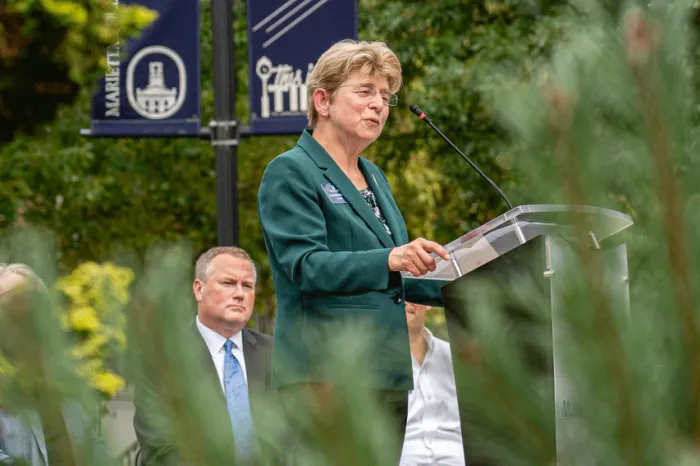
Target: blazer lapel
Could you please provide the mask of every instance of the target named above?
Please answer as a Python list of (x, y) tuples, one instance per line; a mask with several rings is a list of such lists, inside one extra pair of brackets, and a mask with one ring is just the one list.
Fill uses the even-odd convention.
[[(221, 383), (214, 362), (207, 346), (195, 323), (191, 328), (195, 341), (199, 342), (197, 349), (200, 353), (199, 356), (201, 359), (201, 364), (206, 368), (206, 372), (212, 377), (212, 381), (216, 383), (216, 387), (221, 387)], [(223, 390), (219, 390), (222, 399), (225, 401), (225, 394)]]
[(245, 360), (246, 372), (250, 387), (251, 385), (266, 386), (267, 379), (265, 371), (265, 356), (261, 350), (260, 350), (258, 342), (252, 333), (246, 328), (242, 329), (243, 348), (243, 352)]
[(337, 165), (334, 167), (329, 167), (325, 173), (325, 175), (342, 194), (358, 216), (360, 216), (367, 225), (379, 239), (384, 247), (391, 248), (395, 246), (386, 230), (377, 218), (357, 188), (352, 183)]
[(396, 247), (390, 236), (376, 217), (371, 209), (358, 190), (335, 162), (317, 142), (313, 138), (309, 132), (305, 130), (298, 143), (314, 161), (320, 169), (324, 172), (324, 176), (335, 186), (350, 206), (355, 212), (367, 225), (379, 239), (384, 247), (389, 248)]
[(369, 165), (361, 157), (359, 163), (362, 171), (368, 183), (374, 192), (381, 211), (386, 221), (389, 228), (392, 232), (392, 238), (394, 245), (398, 245), (406, 243), (408, 238), (403, 238), (403, 234), (404, 228), (400, 226), (400, 215), (398, 208), (384, 185), (380, 185), (376, 175)]

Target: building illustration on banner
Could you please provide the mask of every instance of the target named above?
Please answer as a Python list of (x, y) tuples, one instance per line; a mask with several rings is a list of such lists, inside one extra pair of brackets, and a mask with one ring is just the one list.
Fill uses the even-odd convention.
[(177, 88), (166, 88), (164, 80), (163, 61), (153, 61), (148, 63), (149, 71), (149, 77), (147, 86), (143, 89), (137, 87), (136, 92), (136, 102), (138, 107), (151, 115), (157, 115), (168, 111), (173, 108), (176, 101), (177, 93)]
[[(152, 46), (143, 49), (136, 54), (129, 63), (126, 74), (127, 95), (129, 103), (135, 112), (148, 119), (159, 120), (171, 117), (180, 109), (185, 101), (187, 86), (187, 78), (186, 69), (183, 61), (179, 55), (171, 49), (163, 46)], [(178, 74), (178, 85), (170, 88), (166, 87), (164, 57), (170, 59), (176, 66)], [(138, 64), (144, 60), (148, 62), (148, 80), (141, 86), (136, 86), (134, 82), (137, 76), (141, 76), (145, 73), (136, 73)]]
[[(107, 66), (105, 74), (92, 98), (90, 128), (80, 133), (94, 137), (131, 137), (178, 136), (199, 137), (201, 128), (200, 113), (201, 63), (200, 0), (103, 0), (117, 7), (123, 4), (144, 6), (157, 13), (157, 18), (136, 37), (125, 41), (108, 44), (103, 56)], [(116, 9), (111, 13), (115, 19), (118, 14)]]
[(307, 82), (314, 65), (313, 63), (309, 63), (304, 77), (303, 71), (288, 64), (280, 64), (275, 66), (268, 57), (262, 56), (257, 60), (255, 71), (261, 81), (262, 89), (261, 94), (260, 117), (265, 119), (271, 116), (290, 115), (305, 115), (308, 107), (307, 98)]

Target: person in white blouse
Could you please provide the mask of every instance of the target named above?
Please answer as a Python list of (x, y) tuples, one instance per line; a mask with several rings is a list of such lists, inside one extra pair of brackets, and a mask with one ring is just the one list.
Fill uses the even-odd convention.
[(440, 466), (464, 466), (465, 462), (455, 382), (449, 343), (434, 336), (425, 326), (425, 314), (430, 307), (406, 302), (406, 308), (414, 383), (414, 389), (409, 392), (408, 418), (400, 465), (407, 466), (440, 465)]

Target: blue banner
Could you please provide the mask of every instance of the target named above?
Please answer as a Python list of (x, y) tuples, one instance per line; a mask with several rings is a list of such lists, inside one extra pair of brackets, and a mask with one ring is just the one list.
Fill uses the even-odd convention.
[(357, 0), (255, 0), (247, 2), (248, 14), (249, 64), (250, 122), (252, 134), (299, 134), (307, 125), (307, 99), (306, 84), (310, 73), (320, 55), (334, 43), (343, 39), (357, 39)]
[(93, 98), (91, 132), (93, 136), (177, 136), (198, 135), (200, 127), (200, 29), (199, 0), (110, 0), (115, 3), (129, 4), (138, 3), (159, 13), (158, 19), (137, 38), (126, 43), (127, 60), (121, 61), (124, 44), (114, 44), (105, 51), (109, 69), (104, 79), (100, 81), (98, 91)]

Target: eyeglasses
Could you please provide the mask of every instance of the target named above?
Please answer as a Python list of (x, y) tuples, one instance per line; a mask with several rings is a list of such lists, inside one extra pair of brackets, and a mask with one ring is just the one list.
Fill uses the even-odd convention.
[[(374, 86), (368, 85), (346, 84), (348, 85), (343, 85), (337, 87), (339, 88), (352, 86), (356, 87), (353, 92), (361, 99), (368, 102), (373, 99), (376, 95), (378, 91)], [(387, 92), (382, 91), (380, 94), (385, 104), (391, 107), (396, 106), (398, 103), (399, 99), (397, 94), (391, 94)]]

